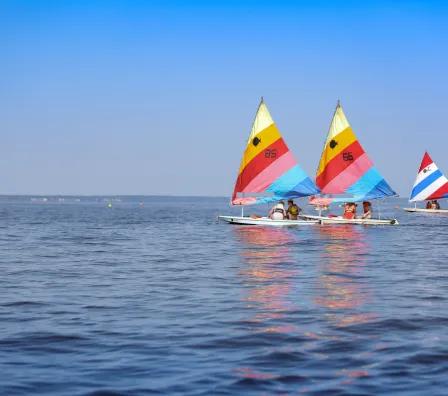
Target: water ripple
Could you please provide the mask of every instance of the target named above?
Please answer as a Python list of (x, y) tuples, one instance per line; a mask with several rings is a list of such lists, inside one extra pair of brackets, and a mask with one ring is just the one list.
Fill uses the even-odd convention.
[[(394, 212), (395, 201), (384, 209), (385, 214), (399, 217), (400, 227), (322, 227), (290, 228), (234, 227), (215, 222), (216, 214), (228, 212), (227, 199), (175, 198), (151, 198), (149, 204), (115, 204), (113, 209), (101, 204), (68, 205), (0, 204), (0, 284), (0, 345), (1, 395), (131, 395), (154, 394), (187, 395), (360, 395), (421, 394), (444, 395), (448, 384), (448, 314), (448, 252), (444, 239), (448, 216), (437, 217)], [(262, 214), (267, 208), (253, 208), (254, 214)]]

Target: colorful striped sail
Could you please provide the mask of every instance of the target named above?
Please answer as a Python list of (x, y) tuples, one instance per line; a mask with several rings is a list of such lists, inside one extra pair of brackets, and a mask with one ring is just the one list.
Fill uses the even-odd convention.
[(409, 200), (412, 202), (439, 199), (448, 197), (448, 180), (441, 172), (426, 151), (425, 153), (415, 181)]
[(316, 205), (327, 205), (332, 202), (361, 201), (397, 195), (374, 166), (372, 162), (363, 149), (349, 124), (341, 107), (338, 102), (327, 137), (316, 176), (316, 184), (328, 198), (313, 197), (309, 202)]
[(239, 171), (232, 198), (232, 205), (248, 205), (275, 202), (285, 199), (310, 196), (321, 192), (300, 166), (294, 156), (285, 143), (278, 130), (262, 98), (248, 139)]

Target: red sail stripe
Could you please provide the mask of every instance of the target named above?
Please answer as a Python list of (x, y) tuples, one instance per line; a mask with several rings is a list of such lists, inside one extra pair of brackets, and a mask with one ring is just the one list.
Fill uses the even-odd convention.
[(446, 183), (443, 185), (438, 189), (431, 195), (426, 199), (428, 200), (439, 199), (444, 198), (445, 195), (448, 194), (448, 183)]
[(433, 162), (429, 155), (425, 151), (425, 154), (422, 161), (420, 168), (418, 172), (419, 173), (425, 168)]
[[(243, 192), (247, 185), (261, 172), (284, 154), (289, 151), (282, 137), (274, 142), (264, 150), (262, 151), (250, 161), (239, 175), (235, 187), (234, 192), (234, 196), (239, 192)], [(273, 151), (271, 150), (275, 150), (275, 157), (272, 155)]]
[(324, 170), (316, 179), (316, 185), (325, 193), (332, 193), (332, 191), (325, 191), (325, 186), (329, 183), (337, 176), (351, 165), (356, 160), (365, 152), (357, 140), (344, 149), (341, 153), (328, 162)]
[(373, 164), (365, 152), (363, 155), (359, 156), (357, 160), (353, 160), (351, 166), (347, 168), (329, 182), (325, 187), (326, 190), (330, 191), (335, 194), (342, 194), (347, 190), (361, 178), (373, 165)]
[(261, 192), (265, 191), (279, 178), (298, 163), (296, 159), (291, 151), (288, 151), (280, 157), (276, 161), (272, 163), (256, 176), (245, 188), (243, 192)]

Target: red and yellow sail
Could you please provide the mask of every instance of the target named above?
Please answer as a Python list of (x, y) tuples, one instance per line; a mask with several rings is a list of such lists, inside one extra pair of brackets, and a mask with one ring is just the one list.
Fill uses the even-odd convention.
[[(317, 204), (327, 204), (331, 202), (360, 201), (397, 195), (391, 188), (375, 167), (359, 142), (348, 122), (343, 110), (338, 102), (324, 146), (316, 176), (316, 184), (328, 198), (313, 198), (310, 203)], [(345, 197), (335, 198), (334, 195), (345, 195)]]
[(284, 199), (310, 196), (319, 193), (319, 190), (300, 166), (292, 153), (287, 146), (279, 132), (262, 98), (248, 139), (239, 171), (232, 198), (232, 205), (243, 205), (274, 202)]

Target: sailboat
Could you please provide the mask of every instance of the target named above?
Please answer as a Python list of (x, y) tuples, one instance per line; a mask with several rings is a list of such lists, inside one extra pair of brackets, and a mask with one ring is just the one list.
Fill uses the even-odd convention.
[[(316, 176), (316, 184), (321, 190), (325, 197), (312, 197), (309, 203), (313, 205), (328, 205), (332, 203), (361, 202), (398, 195), (396, 194), (374, 166), (372, 162), (362, 147), (349, 124), (345, 115), (338, 101), (324, 146)], [(357, 218), (349, 219), (334, 215), (323, 216), (319, 215), (301, 215), (302, 218), (317, 220), (324, 224), (362, 224), (377, 225), (398, 224), (396, 219), (367, 218), (363, 219)]]
[(278, 202), (278, 201), (311, 196), (320, 193), (320, 190), (300, 166), (280, 134), (262, 98), (255, 117), (250, 134), (248, 138), (231, 200), (231, 205), (242, 207), (241, 216), (217, 216), (222, 220), (229, 223), (251, 225), (274, 225), (278, 226), (293, 225), (306, 225), (319, 223), (318, 221), (305, 219), (291, 220), (274, 220), (267, 217), (251, 216), (244, 216), (244, 206), (258, 204)]
[(415, 208), (402, 208), (407, 212), (439, 213), (448, 213), (448, 210), (440, 209), (419, 209), (416, 204), (418, 201), (433, 200), (448, 198), (448, 181), (438, 168), (427, 152), (425, 152), (424, 156), (419, 169), (409, 200), (411, 202), (415, 202)]

